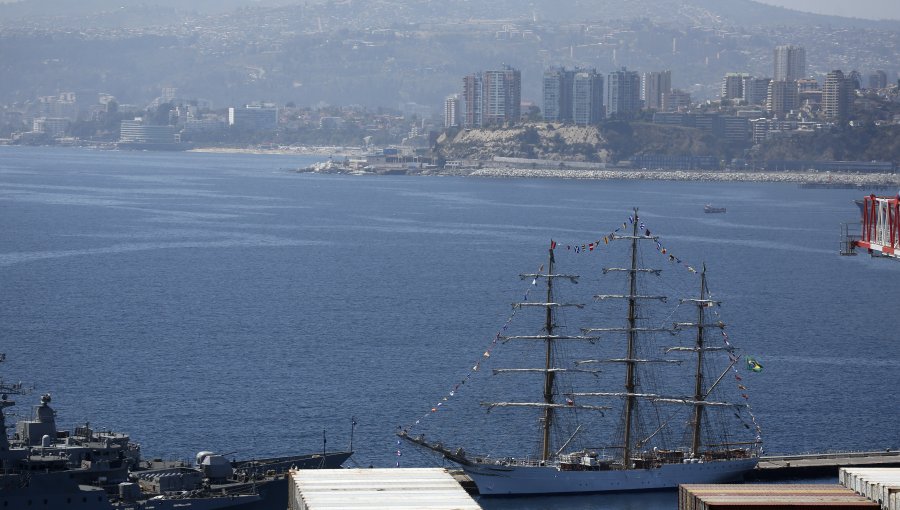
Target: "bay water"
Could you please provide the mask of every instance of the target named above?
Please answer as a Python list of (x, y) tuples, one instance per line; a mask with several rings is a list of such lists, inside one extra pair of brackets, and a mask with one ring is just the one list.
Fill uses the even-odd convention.
[[(96, 151), (81, 149), (0, 147), (0, 351), (7, 355), (0, 377), (33, 385), (34, 395), (16, 397), (19, 416), (27, 416), (39, 393), (50, 392), (62, 426), (91, 422), (92, 427), (128, 432), (148, 457), (190, 459), (197, 451), (210, 450), (243, 459), (350, 447), (352, 428), (353, 466), (440, 466), (440, 460), (398, 443), (394, 432), (419, 420), (453, 432), (454, 444), (491, 443), (478, 426), (483, 409), (429, 411), (467, 377), (510, 314), (510, 305), (529, 283), (517, 278), (545, 263), (549, 239), (570, 247), (600, 239), (627, 220), (634, 207), (668, 251), (697, 269), (705, 262), (732, 341), (761, 362), (764, 371), (744, 376), (768, 454), (900, 448), (900, 298), (900, 264), (893, 260), (838, 256), (841, 221), (859, 221), (854, 201), (868, 190), (801, 189), (791, 184), (497, 179), (446, 177), (313, 175), (293, 171), (322, 158), (273, 155)], [(675, 508), (673, 493), (656, 495), (488, 500), (485, 508)], [(600, 249), (579, 256), (590, 263), (599, 272), (603, 258)], [(726, 214), (703, 214), (704, 203), (727, 207)]]

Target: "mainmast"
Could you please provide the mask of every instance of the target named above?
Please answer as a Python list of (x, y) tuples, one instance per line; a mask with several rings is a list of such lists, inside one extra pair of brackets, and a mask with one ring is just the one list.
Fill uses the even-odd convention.
[[(698, 314), (696, 343), (697, 353), (697, 362), (695, 380), (695, 391), (694, 398), (696, 402), (702, 402), (705, 398), (705, 393), (703, 389), (703, 370), (702, 370), (704, 346), (704, 311), (707, 306), (706, 297), (706, 268), (704, 263), (701, 278), (700, 293), (698, 305)], [(691, 458), (699, 458), (701, 430), (701, 423), (704, 407), (701, 405), (694, 405), (693, 432), (691, 450)]]
[[(550, 433), (553, 416), (553, 407), (549, 404), (553, 404), (553, 387), (556, 373), (550, 369), (553, 368), (552, 357), (553, 338), (551, 338), (555, 326), (554, 319), (553, 307), (547, 306), (546, 308), (544, 329), (547, 335), (545, 353), (545, 366), (543, 400), (547, 406), (543, 409), (542, 430), (542, 439), (541, 460), (546, 461), (550, 458)], [(553, 278), (547, 277), (546, 302), (553, 303), (552, 291), (553, 287)], [(552, 242), (549, 250), (548, 275), (553, 274), (555, 260)]]
[(631, 265), (629, 277), (628, 318), (626, 376), (625, 390), (627, 395), (625, 402), (624, 445), (623, 464), (626, 469), (631, 468), (631, 447), (632, 425), (635, 401), (635, 367), (636, 319), (637, 271), (637, 252), (638, 230), (639, 221), (637, 208), (635, 208), (631, 244)]

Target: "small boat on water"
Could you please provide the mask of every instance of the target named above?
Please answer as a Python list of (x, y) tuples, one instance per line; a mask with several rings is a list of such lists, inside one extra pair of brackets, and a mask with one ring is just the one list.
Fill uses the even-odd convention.
[(723, 207), (715, 207), (710, 204), (706, 204), (704, 207), (704, 212), (707, 213), (725, 213), (727, 208)]
[[(739, 359), (714, 308), (721, 304), (709, 295), (705, 266), (699, 272), (662, 248), (658, 237), (645, 228), (635, 209), (630, 228), (622, 227), (603, 240), (606, 261), (619, 246), (624, 267), (604, 267), (598, 284), (624, 293), (594, 295), (595, 307), (569, 300), (560, 295), (581, 277), (557, 269), (556, 243), (551, 242), (548, 263), (536, 272), (520, 275), (540, 296), (512, 304), (515, 311), (482, 359), (513, 365), (493, 369), (490, 376), (476, 364), (473, 373), (484, 373), (484, 377), (519, 377), (520, 384), (501, 385), (508, 400), (480, 401), (480, 405), (498, 415), (498, 433), (480, 432), (492, 454), (478, 454), (411, 432), (419, 422), (398, 432), (399, 437), (459, 464), (483, 495), (551, 495), (673, 489), (684, 483), (701, 484), (737, 481), (756, 466), (762, 445), (759, 429), (746, 401), (746, 390), (736, 369)], [(682, 272), (699, 276), (699, 282), (684, 273), (683, 298), (673, 299), (649, 287), (672, 289), (660, 274)], [(654, 245), (670, 269), (651, 268), (641, 247)], [(505, 439), (533, 424), (538, 425), (532, 438)], [(724, 383), (731, 374), (738, 381), (729, 393)], [(747, 358), (750, 371), (762, 370), (753, 358)], [(618, 320), (605, 311), (611, 307), (623, 313)], [(520, 328), (517, 314), (527, 321)], [(508, 455), (513, 448), (521, 453)]]

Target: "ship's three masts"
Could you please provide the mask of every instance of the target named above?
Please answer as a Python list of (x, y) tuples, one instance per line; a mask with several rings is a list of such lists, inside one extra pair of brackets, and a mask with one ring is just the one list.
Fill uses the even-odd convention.
[[(704, 445), (701, 435), (705, 408), (712, 406), (742, 407), (744, 404), (710, 401), (708, 397), (735, 363), (736, 358), (712, 384), (707, 386), (703, 369), (706, 352), (726, 350), (731, 348), (707, 346), (704, 337), (707, 329), (725, 327), (722, 322), (707, 323), (706, 309), (719, 303), (708, 298), (705, 265), (701, 274), (699, 298), (680, 299), (681, 304), (689, 303), (697, 306), (697, 322), (678, 322), (669, 327), (641, 325), (641, 303), (645, 301), (667, 302), (667, 296), (640, 294), (639, 277), (648, 273), (659, 276), (662, 270), (639, 267), (639, 241), (659, 241), (642, 227), (636, 208), (631, 219), (632, 227), (630, 235), (613, 235), (611, 240), (630, 241), (630, 264), (623, 268), (604, 268), (603, 272), (625, 272), (628, 276), (628, 293), (621, 295), (594, 295), (595, 300), (620, 299), (627, 301), (627, 323), (622, 327), (582, 328), (582, 335), (558, 334), (557, 313), (561, 308), (570, 307), (584, 308), (585, 304), (557, 302), (554, 293), (556, 280), (566, 280), (577, 285), (579, 276), (555, 273), (554, 242), (550, 247), (546, 272), (542, 268), (537, 273), (521, 274), (520, 278), (534, 281), (545, 280), (546, 290), (543, 302), (528, 301), (513, 303), (514, 309), (533, 308), (543, 309), (543, 329), (538, 335), (497, 336), (502, 341), (537, 341), (543, 343), (544, 366), (532, 368), (500, 368), (492, 370), (494, 374), (513, 373), (541, 373), (543, 385), (541, 402), (481, 402), (488, 409), (499, 407), (527, 407), (540, 409), (540, 459), (543, 465), (551, 465), (580, 431), (580, 427), (559, 447), (552, 445), (551, 431), (559, 411), (584, 410), (600, 411), (612, 409), (608, 406), (575, 403), (574, 397), (623, 398), (623, 442), (620, 468), (629, 469), (634, 468), (642, 447), (667, 424), (663, 423), (648, 437), (640, 437), (637, 423), (638, 403), (644, 401), (656, 404), (673, 404), (691, 407), (690, 458), (702, 458)], [(624, 333), (627, 340), (625, 358), (577, 360), (574, 365), (604, 363), (620, 363), (625, 365), (625, 392), (581, 392), (563, 393), (566, 402), (560, 402), (557, 374), (567, 372), (598, 373), (599, 370), (563, 367), (555, 355), (556, 344), (561, 341), (597, 341), (600, 333)], [(654, 359), (646, 354), (647, 346), (642, 344), (646, 333), (665, 332), (674, 335), (678, 330), (697, 328), (694, 345), (670, 347), (664, 352), (685, 351), (697, 354), (692, 396), (667, 395), (649, 392), (639, 387), (638, 367), (644, 364), (681, 364), (684, 359)], [(464, 465), (471, 465), (473, 461), (460, 451), (451, 451), (438, 443), (432, 444), (419, 437), (410, 437), (403, 431), (401, 437), (437, 452)], [(719, 446), (740, 443), (724, 443)]]

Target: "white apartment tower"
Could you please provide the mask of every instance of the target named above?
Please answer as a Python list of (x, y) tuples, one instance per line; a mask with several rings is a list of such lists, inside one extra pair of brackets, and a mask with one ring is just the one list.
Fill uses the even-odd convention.
[(459, 94), (454, 94), (446, 97), (444, 104), (444, 128), (458, 127), (460, 124), (460, 99)]
[(774, 76), (773, 81), (796, 81), (806, 77), (806, 58), (805, 49), (799, 46), (787, 45), (784, 45), (775, 47), (774, 54)]

